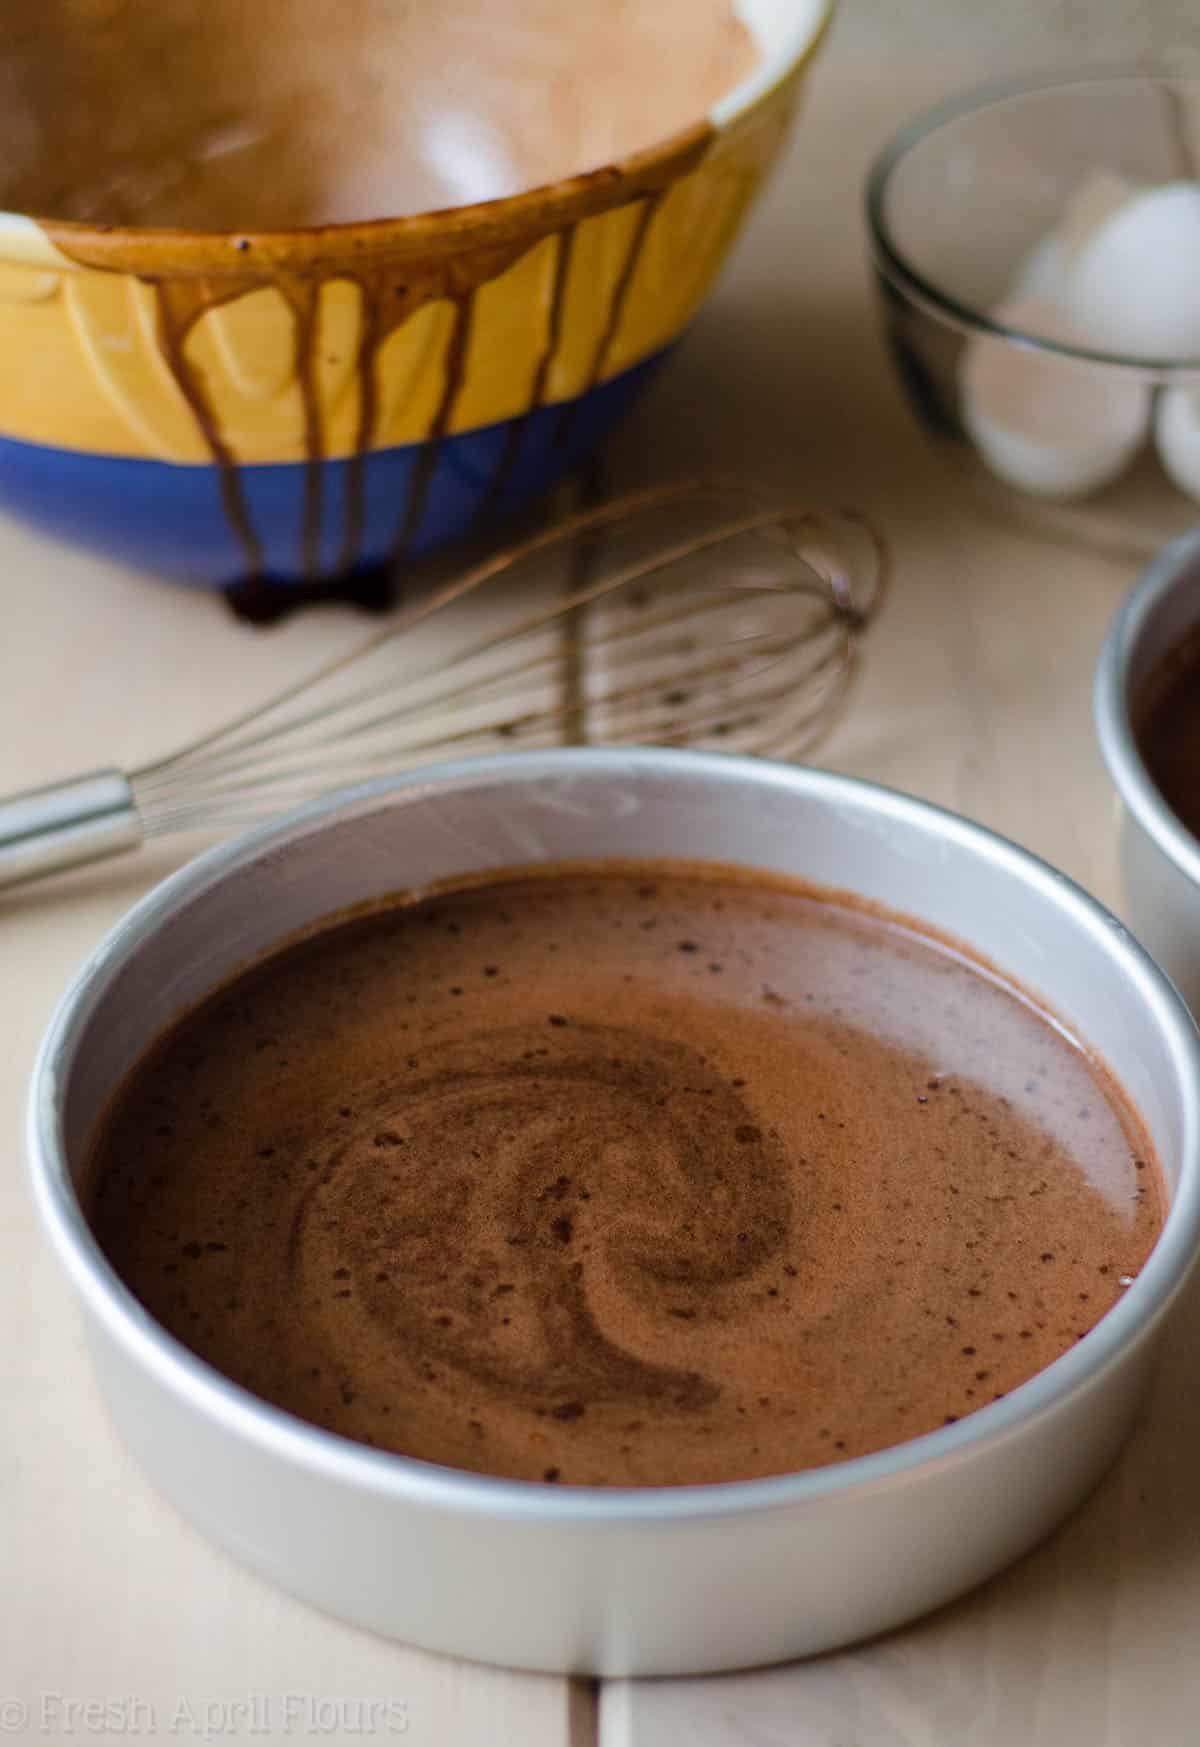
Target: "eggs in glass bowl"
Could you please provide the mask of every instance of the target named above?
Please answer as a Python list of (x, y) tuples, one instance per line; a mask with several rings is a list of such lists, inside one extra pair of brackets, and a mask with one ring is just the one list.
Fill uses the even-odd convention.
[(868, 180), (867, 205), (873, 256), (889, 346), (911, 404), (939, 447), (994, 503), (1081, 538), (1138, 552), (1154, 551), (1196, 519), (1200, 497), (1200, 79), (1139, 72), (1006, 83), (967, 95), (914, 122), (880, 155)]

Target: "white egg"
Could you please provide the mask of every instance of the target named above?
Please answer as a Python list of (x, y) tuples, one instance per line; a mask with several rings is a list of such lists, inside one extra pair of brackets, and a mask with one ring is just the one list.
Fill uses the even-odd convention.
[[(1114, 367), (1067, 359), (998, 336), (976, 335), (967, 343), (960, 368), (960, 404), (964, 424), (989, 470), (1023, 493), (1059, 501), (1088, 495), (1122, 472), (1144, 441), (1150, 422), (1150, 388)], [(1066, 344), (1079, 343), (1076, 331), (1060, 309), (1048, 300), (1028, 298), (1005, 303), (993, 312), (995, 319), (1022, 332)]]
[(1139, 190), (1140, 185), (1111, 170), (1098, 170), (1078, 185), (1065, 204), (1055, 229), (1042, 237), (1028, 253), (1015, 276), (1008, 293), (1010, 298), (1038, 297), (1059, 300), (1063, 294), (1068, 274), (1082, 250), (1101, 226)]
[(1161, 395), (1155, 417), (1155, 437), (1158, 453), (1164, 469), (1175, 484), (1188, 495), (1200, 501), (1200, 390), (1177, 387), (1165, 390)]
[(1012, 300), (1031, 298), (1053, 300), (1060, 295), (1065, 279), (1066, 265), (1062, 243), (1057, 232), (1052, 232), (1041, 238), (1024, 258), (1009, 288), (1008, 297)]
[(1069, 270), (1061, 299), (1087, 342), (1096, 348), (1146, 359), (1171, 360), (1200, 357), (1200, 184), (1177, 181), (1143, 192), (1124, 202), (1093, 231)]
[(1144, 191), (1144, 185), (1136, 183), (1116, 172), (1105, 169), (1094, 172), (1078, 185), (1064, 206), (1057, 232), (1067, 267), (1072, 267), (1095, 235), (1134, 197)]

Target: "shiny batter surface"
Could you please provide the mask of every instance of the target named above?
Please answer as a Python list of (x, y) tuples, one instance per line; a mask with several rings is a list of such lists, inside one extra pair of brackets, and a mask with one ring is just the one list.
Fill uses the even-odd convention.
[(1139, 749), (1155, 783), (1173, 812), (1194, 836), (1200, 837), (1200, 631), (1193, 630), (1175, 647), (1152, 674), (1135, 712)]
[(1105, 1073), (1020, 993), (947, 947), (876, 914), (727, 870), (648, 864), (513, 876), (345, 922), (257, 967), (189, 1017), (136, 1068), (99, 1140), (92, 1173), (94, 1226), (111, 1261), (152, 1314), (213, 1366), (269, 1401), (344, 1436), (454, 1467), (548, 1482), (645, 1485), (728, 1480), (817, 1466), (891, 1445), (983, 1406), (1060, 1356), (1107, 1311), (1145, 1260), (1162, 1222), (1164, 1192), (1136, 1120)]

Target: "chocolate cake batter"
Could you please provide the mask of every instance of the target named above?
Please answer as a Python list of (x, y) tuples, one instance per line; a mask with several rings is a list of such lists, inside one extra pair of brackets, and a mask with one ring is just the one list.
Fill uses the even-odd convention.
[(1152, 675), (1137, 711), (1137, 738), (1142, 757), (1154, 781), (1170, 808), (1194, 836), (1200, 837), (1200, 631), (1193, 631), (1173, 650)]
[(608, 165), (702, 121), (715, 102), (754, 69), (759, 50), (726, 0), (342, 0), (5, 0), (0, 10), (0, 208), (54, 219), (223, 230), (268, 229), (396, 216), (502, 196)]
[(976, 963), (886, 917), (734, 870), (650, 864), (524, 873), (346, 921), (258, 966), (186, 1020), (137, 1068), (100, 1137), (91, 1175), (95, 1229), (113, 1264), (154, 1317), (212, 1365), (267, 1400), (346, 1437), (460, 1468), (547, 1482), (646, 1485), (728, 1480), (817, 1466), (891, 1445), (985, 1406), (1062, 1354), (1116, 1302), (1154, 1244), (1164, 1209), (1158, 1174), (1137, 1121), (1106, 1074), (1022, 994)]

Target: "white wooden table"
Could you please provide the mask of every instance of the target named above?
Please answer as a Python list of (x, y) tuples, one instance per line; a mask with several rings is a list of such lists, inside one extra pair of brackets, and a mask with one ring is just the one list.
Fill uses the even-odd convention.
[[(964, 1603), (878, 1643), (805, 1665), (708, 1680), (590, 1685), (474, 1667), (383, 1642), (322, 1617), (247, 1574), (185, 1527), (142, 1481), (111, 1431), (93, 1389), (69, 1292), (35, 1231), (21, 1165), (23, 1099), (36, 1042), (55, 998), (82, 954), (173, 858), (168, 848), (0, 904), (0, 1130), (8, 1144), (0, 1185), (0, 1738), (59, 1743), (118, 1735), (181, 1741), (386, 1740), (399, 1717), (370, 1726), (370, 1700), (403, 1702), (407, 1739), (431, 1747), (720, 1747), (1126, 1747), (1183, 1747), (1200, 1739), (1200, 1360), (1200, 1293), (1173, 1325), (1157, 1394), (1126, 1458), (1083, 1511), (1041, 1551)], [(958, 85), (1001, 70), (1174, 49), (1188, 41), (1192, 0), (1076, 0), (1033, 8), (984, 7), (982, 0), (845, 0), (792, 152), (695, 334), (617, 445), (615, 472), (632, 480), (704, 465), (741, 465), (803, 488), (818, 503), (853, 501), (887, 528), (900, 568), (851, 711), (824, 754), (831, 765), (909, 789), (980, 818), (1043, 854), (1115, 903), (1113, 805), (1089, 729), (1089, 679), (1105, 623), (1131, 578), (1131, 567), (988, 520), (956, 498), (903, 411), (880, 346), (864, 267), (858, 187), (872, 151), (909, 112)], [(12, 789), (108, 760), (133, 762), (253, 698), (363, 628), (351, 612), (314, 612), (264, 634), (236, 627), (219, 603), (154, 586), (0, 524), (0, 789)]]

